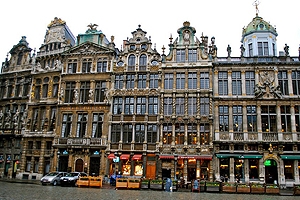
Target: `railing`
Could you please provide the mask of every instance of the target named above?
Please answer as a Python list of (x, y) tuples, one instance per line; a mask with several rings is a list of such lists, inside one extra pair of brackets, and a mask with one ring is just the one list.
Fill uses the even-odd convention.
[(262, 140), (265, 141), (269, 141), (267, 142), (271, 141), (275, 141), (273, 142), (278, 141), (278, 133), (262, 133)]
[(297, 57), (242, 57), (244, 58), (238, 57), (233, 57), (229, 58), (225, 57), (220, 57), (215, 59), (214, 63), (232, 63), (236, 62), (237, 63), (254, 63), (252, 62), (261, 63), (270, 63), (287, 62), (299, 62), (299, 58)]
[(107, 144), (107, 139), (101, 138), (59, 138), (58, 141), (58, 145), (76, 145), (93, 146), (106, 146)]
[(234, 140), (237, 141), (243, 141), (244, 139), (244, 133), (233, 133)]

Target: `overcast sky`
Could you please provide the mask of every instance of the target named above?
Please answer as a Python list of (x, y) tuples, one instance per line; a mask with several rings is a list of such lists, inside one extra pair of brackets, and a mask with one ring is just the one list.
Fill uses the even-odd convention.
[[(115, 41), (116, 47), (120, 49), (124, 39), (132, 37), (131, 32), (137, 30), (139, 23), (142, 29), (147, 32), (147, 37), (151, 36), (152, 44), (156, 44), (156, 48), (161, 55), (162, 52), (162, 45), (166, 46), (166, 55), (169, 51), (168, 48), (170, 33), (174, 39), (178, 36), (177, 32), (178, 28), (182, 27), (184, 21), (189, 21), (191, 26), (196, 29), (196, 36), (200, 39), (201, 35), (208, 36), (209, 40), (213, 35), (216, 39), (216, 43), (219, 57), (227, 57), (226, 49), (228, 44), (232, 47), (232, 56), (240, 56), (240, 49), (242, 32), (242, 28), (248, 25), (255, 16), (256, 10), (253, 4), (255, 0), (151, 0), (147, 1), (139, 0), (86, 0), (82, 1), (56, 0), (47, 1), (39, 0), (1, 0), (0, 5), (1, 9), (0, 14), (1, 35), (0, 40), (0, 58), (1, 64), (5, 59), (7, 54), (20, 40), (22, 36), (26, 36), (29, 44), (30, 48), (38, 50), (43, 43), (48, 24), (56, 17), (60, 18), (65, 21), (75, 37), (79, 34), (85, 33), (90, 23), (99, 25), (97, 29), (102, 31), (110, 41), (111, 35), (115, 36)], [(290, 56), (299, 56), (298, 50), (300, 42), (300, 27), (299, 18), (300, 0), (259, 0), (258, 11), (259, 9), (259, 16), (272, 25), (276, 27), (278, 35), (277, 40), (277, 51), (282, 51), (286, 43), (290, 48)]]

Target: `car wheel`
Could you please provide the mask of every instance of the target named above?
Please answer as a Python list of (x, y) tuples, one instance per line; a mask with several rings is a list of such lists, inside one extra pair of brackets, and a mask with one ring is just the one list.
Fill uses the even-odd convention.
[(53, 186), (57, 186), (57, 181), (55, 179), (53, 182)]

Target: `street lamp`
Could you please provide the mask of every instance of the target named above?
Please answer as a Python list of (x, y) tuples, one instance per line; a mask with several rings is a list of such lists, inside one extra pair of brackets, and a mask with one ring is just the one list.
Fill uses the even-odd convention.
[(174, 179), (176, 180), (177, 179), (176, 174), (177, 176), (177, 166), (178, 156), (176, 153), (174, 156)]
[(57, 169), (56, 167), (57, 170), (55, 171), (59, 171), (59, 163), (60, 151), (58, 149), (57, 156)]

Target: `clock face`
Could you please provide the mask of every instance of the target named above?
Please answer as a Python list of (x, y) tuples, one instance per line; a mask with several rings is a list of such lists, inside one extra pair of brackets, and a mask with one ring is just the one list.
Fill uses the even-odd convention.
[(118, 61), (117, 64), (119, 66), (123, 66), (124, 62), (122, 61)]

